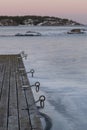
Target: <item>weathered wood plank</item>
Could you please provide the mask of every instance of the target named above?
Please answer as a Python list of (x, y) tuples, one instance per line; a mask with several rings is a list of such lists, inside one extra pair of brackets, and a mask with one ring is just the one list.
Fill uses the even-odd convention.
[(1, 98), (3, 86), (5, 74), (5, 70), (6, 68), (4, 64), (2, 68), (4, 69), (1, 69), (0, 76), (0, 101), (1, 99)]
[[(9, 104), (9, 108), (8, 123), (8, 130), (19, 130), (18, 117), (17, 103), (17, 99), (16, 86), (15, 72), (16, 74), (15, 69), (16, 65), (15, 67), (15, 60), (14, 62), (15, 57), (14, 57), (12, 58), (11, 59), (10, 67), (11, 69), (10, 80), (10, 85), (9, 83), (10, 87)], [(14, 123), (14, 128), (13, 126)]]
[(41, 130), (42, 128), (40, 118), (36, 107), (35, 102), (32, 91), (31, 90), (30, 84), (28, 79), (27, 76), (26, 72), (25, 70), (24, 75), (23, 74), (21, 75), (22, 79), (23, 86), (24, 85), (25, 85), (29, 86), (27, 90), (27, 87), (24, 92), (26, 100), (26, 103), (29, 110), (28, 111), (30, 122), (32, 129)]
[(24, 91), (22, 87), (22, 83), (20, 81), (20, 75), (17, 75), (17, 83), (18, 97), (18, 101), (19, 107), (18, 105), (19, 113), (19, 120), (20, 126), (20, 130), (31, 130), (31, 128), (28, 115), (26, 102), (25, 99)]
[(9, 69), (9, 58), (7, 58), (7, 62), (8, 66), (6, 66), (5, 75), (4, 76), (3, 87), (2, 94), (0, 102), (0, 130), (7, 130), (8, 122), (8, 102), (9, 98), (8, 100), (9, 88), (9, 74), (10, 76), (9, 72), (10, 74)]

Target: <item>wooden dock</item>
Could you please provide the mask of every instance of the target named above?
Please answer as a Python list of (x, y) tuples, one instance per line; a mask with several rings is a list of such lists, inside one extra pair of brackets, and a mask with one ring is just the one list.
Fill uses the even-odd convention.
[(42, 127), (39, 115), (39, 113), (35, 104), (35, 102), (31, 89), (28, 78), (27, 77), (25, 68), (22, 60), (21, 55), (0, 55), (0, 130), (42, 130)]

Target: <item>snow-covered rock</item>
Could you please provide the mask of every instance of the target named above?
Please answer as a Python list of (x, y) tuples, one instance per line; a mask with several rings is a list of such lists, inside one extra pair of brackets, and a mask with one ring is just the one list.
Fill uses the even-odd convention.
[(32, 31), (28, 31), (25, 33), (18, 33), (14, 35), (16, 36), (41, 36), (41, 33)]

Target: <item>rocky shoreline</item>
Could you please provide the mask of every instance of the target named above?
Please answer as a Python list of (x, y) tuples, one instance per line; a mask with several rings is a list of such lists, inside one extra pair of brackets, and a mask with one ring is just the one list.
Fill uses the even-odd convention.
[(16, 26), (23, 25), (38, 26), (68, 26), (83, 25), (79, 23), (68, 19), (64, 19), (56, 17), (42, 16), (0, 16), (0, 26)]

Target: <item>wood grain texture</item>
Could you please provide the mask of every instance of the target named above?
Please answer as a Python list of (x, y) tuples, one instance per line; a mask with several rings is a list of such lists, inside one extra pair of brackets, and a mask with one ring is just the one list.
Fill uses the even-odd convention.
[[(42, 130), (42, 127), (40, 119), (33, 95), (30, 85), (29, 81), (26, 74), (23, 73), (27, 73), (26, 72), (21, 55), (0, 55), (0, 130), (35, 130)], [(22, 85), (27, 85), (28, 87), (28, 89), (23, 89)]]

